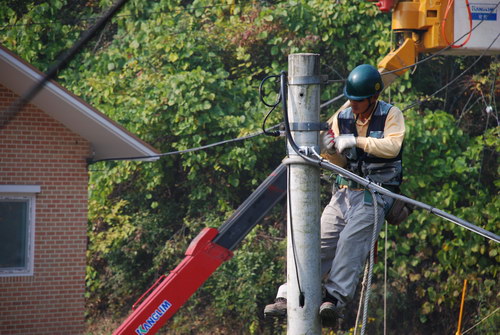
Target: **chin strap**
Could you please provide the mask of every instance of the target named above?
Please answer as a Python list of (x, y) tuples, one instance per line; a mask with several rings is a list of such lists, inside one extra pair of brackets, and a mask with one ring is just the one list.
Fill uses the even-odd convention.
[[(376, 103), (372, 103), (371, 100), (369, 100), (369, 104), (365, 111), (356, 116), (356, 121), (359, 117), (359, 116), (364, 114), (368, 112), (366, 111), (370, 111), (368, 117), (371, 113), (373, 113), (376, 107), (377, 101), (378, 103), (378, 99), (374, 102)], [(372, 107), (374, 104), (375, 106), (374, 105), (373, 110)], [(372, 109), (371, 112), (370, 109)], [(368, 98), (370, 99), (372, 98)]]

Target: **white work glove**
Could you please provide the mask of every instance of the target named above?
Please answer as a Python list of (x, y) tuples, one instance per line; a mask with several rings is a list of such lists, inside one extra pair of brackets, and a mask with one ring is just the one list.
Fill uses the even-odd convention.
[(321, 144), (322, 144), (321, 150), (322, 152), (326, 152), (329, 154), (334, 154), (335, 152), (335, 141), (333, 132), (329, 129), (328, 132), (324, 132), (322, 136), (322, 140)]
[(341, 135), (336, 137), (335, 140), (335, 146), (338, 152), (341, 153), (346, 149), (348, 149), (356, 146), (356, 137), (352, 134), (344, 134), (346, 135)]

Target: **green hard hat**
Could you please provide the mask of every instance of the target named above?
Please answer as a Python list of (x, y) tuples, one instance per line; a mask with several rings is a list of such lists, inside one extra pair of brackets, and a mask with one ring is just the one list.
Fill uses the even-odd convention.
[(372, 66), (368, 64), (362, 64), (353, 69), (347, 79), (344, 88), (344, 95), (351, 100), (363, 100), (381, 92), (384, 86), (382, 80), (380, 73)]

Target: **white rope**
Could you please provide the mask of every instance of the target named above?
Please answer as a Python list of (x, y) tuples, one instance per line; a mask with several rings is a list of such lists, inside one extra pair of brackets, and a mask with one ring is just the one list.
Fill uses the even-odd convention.
[(388, 228), (386, 223), (385, 225), (385, 230), (384, 257), (384, 327), (383, 331), (384, 335), (388, 334), (387, 333), (387, 263), (388, 259), (387, 255), (388, 247)]
[(366, 282), (368, 273), (368, 262), (366, 262), (366, 264), (364, 274), (363, 276), (362, 287), (360, 295), (360, 299), (359, 301), (357, 314), (355, 323), (353, 335), (357, 335), (357, 331), (359, 327), (359, 321), (361, 313), (361, 310), (363, 305), (362, 300), (363, 302), (362, 296), (363, 298), (366, 286)]
[(487, 319), (497, 312), (500, 308), (499, 306), (498, 308), (497, 308), (491, 313), (477, 323), (475, 325), (463, 332), (462, 331), (462, 335), (466, 334), (468, 332)]
[(371, 288), (371, 281), (373, 272), (374, 260), (374, 255), (375, 251), (374, 249), (377, 238), (378, 228), (377, 230), (378, 224), (378, 206), (376, 196), (374, 191), (370, 189), (370, 192), (372, 197), (372, 201), (374, 208), (374, 225), (371, 244), (371, 248), (369, 262), (368, 273), (367, 286), (364, 301), (363, 322), (362, 326), (361, 335), (364, 335), (365, 333), (366, 326), (368, 314), (368, 307), (369, 299)]

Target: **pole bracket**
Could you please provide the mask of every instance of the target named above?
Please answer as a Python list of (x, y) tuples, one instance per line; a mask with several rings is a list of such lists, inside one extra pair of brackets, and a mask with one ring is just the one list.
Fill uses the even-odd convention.
[(308, 76), (297, 76), (289, 77), (288, 84), (289, 85), (317, 85), (326, 84), (328, 80), (328, 76), (324, 75), (312, 75)]
[(326, 122), (291, 122), (293, 123), (289, 123), (290, 129), (292, 131), (315, 131), (328, 130), (329, 128), (328, 123)]

